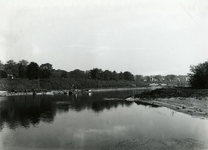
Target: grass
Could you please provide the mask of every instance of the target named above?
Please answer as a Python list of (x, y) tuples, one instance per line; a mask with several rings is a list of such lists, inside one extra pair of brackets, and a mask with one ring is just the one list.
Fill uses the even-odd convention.
[(115, 81), (117, 80), (111, 80), (107, 81), (99, 80), (88, 79), (80, 78), (72, 79), (74, 78), (51, 78), (49, 79), (39, 79), (35, 80), (23, 79), (0, 79), (0, 90), (3, 91), (13, 91), (37, 89), (56, 90), (71, 89), (73, 84), (75, 87), (76, 88), (80, 89), (93, 88), (112, 88), (131, 87), (134, 85), (136, 85), (138, 87), (144, 87), (149, 85), (147, 83), (131, 81), (121, 80)]
[(135, 97), (138, 98), (163, 98), (180, 97), (208, 97), (208, 89), (200, 89), (184, 88), (161, 88), (163, 89), (158, 89), (150, 91), (147, 91), (140, 94), (136, 94)]

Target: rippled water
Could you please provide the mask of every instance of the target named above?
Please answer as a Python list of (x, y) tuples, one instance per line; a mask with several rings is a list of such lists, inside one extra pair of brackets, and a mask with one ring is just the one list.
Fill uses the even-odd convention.
[(162, 107), (155, 107), (133, 102), (128, 102), (121, 100), (107, 101), (102, 98), (122, 98), (142, 91), (125, 91), (103, 92), (94, 93), (90, 95), (86, 94), (69, 96), (65, 95), (47, 96), (48, 95), (36, 96), (26, 96), (4, 97), (0, 97), (0, 150), (17, 150), (28, 150), (67, 149), (101, 149), (105, 150), (110, 149), (159, 149), (163, 148), (168, 149), (207, 149), (205, 142), (208, 141), (208, 120), (197, 118), (187, 115)]

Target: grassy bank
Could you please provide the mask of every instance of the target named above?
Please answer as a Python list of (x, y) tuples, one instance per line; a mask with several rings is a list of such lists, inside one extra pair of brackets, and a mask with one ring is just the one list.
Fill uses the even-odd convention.
[(135, 86), (140, 87), (146, 87), (148, 84), (131, 81), (121, 80), (117, 81), (113, 80), (107, 81), (100, 80), (84, 79), (80, 78), (76, 79), (67, 78), (59, 79), (50, 78), (52, 79), (27, 80), (29, 79), (0, 79), (0, 90), (2, 91), (23, 90), (27, 89), (28, 90), (35, 89), (39, 89), (56, 90), (71, 89), (73, 84), (74, 86), (74, 87), (79, 89), (94, 88), (114, 88), (131, 87)]
[(169, 108), (173, 110), (197, 117), (204, 118), (208, 119), (208, 89), (201, 89), (181, 88), (171, 88), (163, 89), (165, 88), (161, 89), (158, 89), (141, 93), (142, 94), (137, 94), (132, 98), (129, 100), (134, 101), (140, 101), (149, 104), (153, 104), (159, 106), (163, 106)]
[(40, 87), (39, 85), (39, 81), (37, 80), (20, 79), (19, 79), (0, 79), (0, 91), (6, 91), (19, 90), (32, 89), (36, 89)]
[(79, 78), (81, 79), (42, 79), (40, 80), (40, 84), (41, 88), (53, 90), (57, 90), (68, 89), (72, 88), (72, 85), (76, 86), (74, 87), (79, 89), (92, 88), (104, 88), (121, 87), (132, 87), (132, 85), (137, 85), (135, 86), (142, 87), (147, 86), (147, 84), (137, 83), (133, 81), (117, 80), (119, 81), (112, 80), (108, 81), (98, 80), (89, 79), (85, 79)]
[(199, 98), (204, 97), (208, 97), (208, 89), (200, 89), (184, 88), (161, 88), (163, 89), (158, 89), (150, 91), (144, 92), (140, 94), (136, 94), (135, 97), (136, 98), (153, 98), (151, 99), (158, 98), (164, 98), (179, 97), (183, 97), (185, 98), (190, 97)]

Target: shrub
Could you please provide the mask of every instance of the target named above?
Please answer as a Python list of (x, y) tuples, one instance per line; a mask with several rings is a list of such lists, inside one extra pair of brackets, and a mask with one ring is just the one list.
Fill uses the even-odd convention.
[(208, 61), (203, 62), (205, 63), (201, 63), (195, 66), (191, 66), (190, 69), (190, 71), (193, 72), (189, 74), (189, 82), (192, 87), (197, 88), (208, 88)]

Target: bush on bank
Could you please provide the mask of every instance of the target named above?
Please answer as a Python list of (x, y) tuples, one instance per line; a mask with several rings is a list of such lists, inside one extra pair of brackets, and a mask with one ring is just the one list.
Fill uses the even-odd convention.
[(208, 88), (208, 61), (203, 62), (205, 63), (201, 63), (195, 66), (194, 65), (190, 67), (191, 74), (190, 72), (189, 76), (189, 82), (192, 87), (197, 88)]

